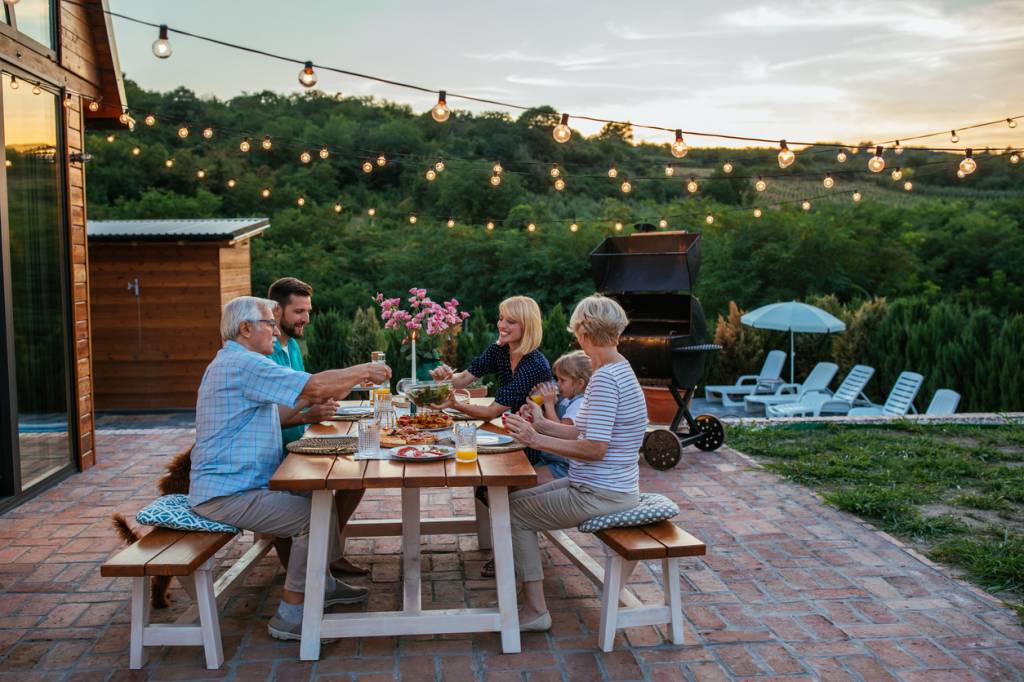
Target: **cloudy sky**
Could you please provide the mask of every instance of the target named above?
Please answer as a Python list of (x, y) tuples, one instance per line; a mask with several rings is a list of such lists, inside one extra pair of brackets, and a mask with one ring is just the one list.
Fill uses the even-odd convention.
[[(777, 139), (865, 141), (887, 139), (1024, 114), (1024, 0), (966, 1), (781, 1), (631, 0), (627, 2), (518, 0), (512, 2), (379, 0), (374, 2), (290, 0), (175, 0), (108, 0), (113, 11), (301, 59), (424, 86), (528, 105), (548, 104), (562, 111), (663, 126)], [(173, 57), (158, 61), (150, 50), (156, 31), (114, 18), (122, 69), (145, 88), (169, 89), (183, 84), (201, 95), (224, 97), (256, 90), (298, 91), (298, 67), (172, 35)], [(430, 95), (321, 71), (319, 87), (327, 91), (387, 98), (424, 110), (433, 105)], [(1013, 131), (1004, 125), (960, 135), (962, 146), (1024, 146), (1024, 122)], [(716, 138), (688, 138), (693, 145), (736, 145)], [(663, 141), (667, 134), (637, 132), (637, 137)], [(573, 122), (583, 133), (595, 132), (596, 125)], [(496, 109), (449, 100), (453, 107)], [(933, 145), (949, 143), (945, 135), (932, 140)]]

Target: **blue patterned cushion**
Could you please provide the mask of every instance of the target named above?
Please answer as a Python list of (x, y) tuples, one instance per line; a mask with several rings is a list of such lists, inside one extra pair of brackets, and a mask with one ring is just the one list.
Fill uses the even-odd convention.
[(679, 508), (673, 501), (661, 494), (649, 493), (640, 493), (638, 506), (620, 512), (599, 516), (586, 520), (578, 526), (578, 531), (591, 533), (608, 528), (637, 526), (644, 525), (671, 518), (679, 514)]
[(159, 498), (139, 511), (135, 517), (140, 524), (190, 531), (225, 532), (239, 532), (238, 528), (227, 524), (210, 520), (198, 515), (191, 510), (188, 501), (188, 495), (182, 494), (170, 494)]

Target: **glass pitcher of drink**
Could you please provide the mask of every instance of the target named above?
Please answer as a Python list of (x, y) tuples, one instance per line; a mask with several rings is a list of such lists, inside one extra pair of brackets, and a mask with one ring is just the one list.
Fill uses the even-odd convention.
[(477, 461), (477, 445), (476, 438), (477, 428), (475, 424), (471, 422), (457, 422), (453, 427), (456, 452), (456, 460), (459, 462), (471, 463)]
[[(386, 353), (383, 351), (371, 351), (371, 363), (378, 364), (382, 364), (386, 363)], [(383, 383), (373, 386), (373, 390), (385, 390), (390, 392), (390, 384), (386, 379)]]

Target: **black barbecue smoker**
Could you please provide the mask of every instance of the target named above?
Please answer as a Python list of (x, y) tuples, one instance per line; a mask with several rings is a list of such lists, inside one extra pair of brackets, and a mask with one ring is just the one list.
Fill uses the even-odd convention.
[[(721, 348), (709, 342), (705, 317), (699, 300), (691, 294), (700, 270), (700, 234), (687, 232), (651, 232), (654, 226), (638, 225), (634, 234), (606, 238), (590, 255), (592, 275), (598, 292), (615, 299), (625, 310), (630, 320), (620, 339), (619, 350), (629, 361), (642, 385), (667, 386), (678, 407), (670, 428), (649, 431), (642, 446), (642, 455), (651, 466), (662, 471), (671, 468), (679, 462), (684, 446), (693, 445), (704, 451), (713, 451), (724, 443), (724, 428), (716, 416), (705, 414), (692, 417), (689, 406), (704, 368), (706, 354)], [(685, 421), (686, 431), (679, 430)]]

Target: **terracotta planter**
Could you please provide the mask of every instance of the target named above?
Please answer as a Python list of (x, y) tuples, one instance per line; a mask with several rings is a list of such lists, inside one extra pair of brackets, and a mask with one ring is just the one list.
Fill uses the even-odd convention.
[(677, 409), (677, 405), (668, 388), (664, 387), (657, 387), (643, 386), (642, 389), (644, 394), (650, 423), (655, 424), (669, 425), (675, 416)]

